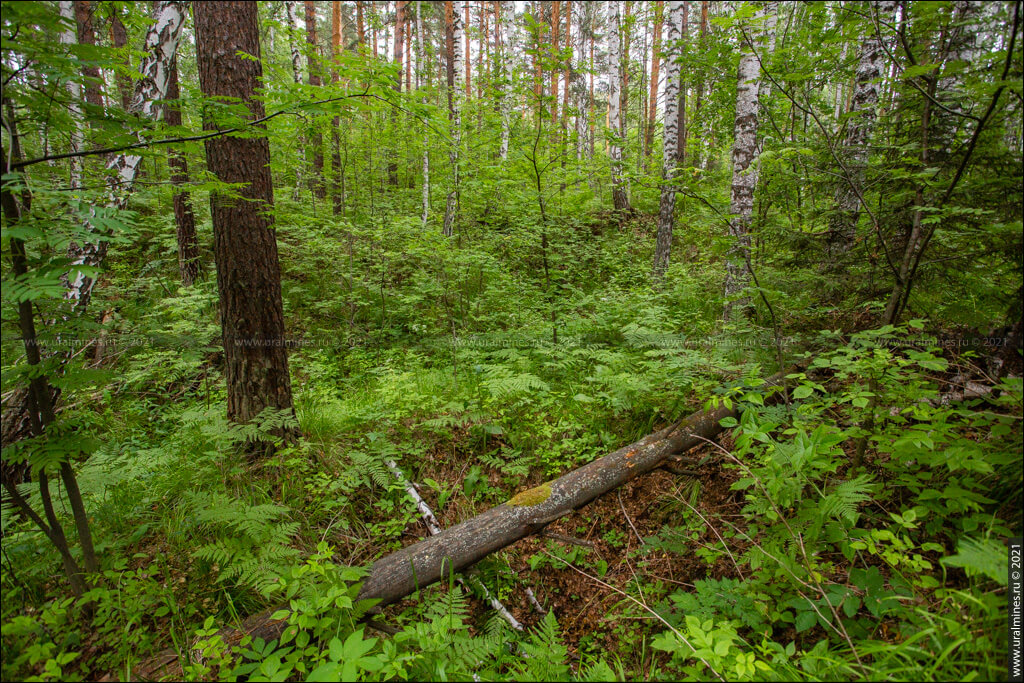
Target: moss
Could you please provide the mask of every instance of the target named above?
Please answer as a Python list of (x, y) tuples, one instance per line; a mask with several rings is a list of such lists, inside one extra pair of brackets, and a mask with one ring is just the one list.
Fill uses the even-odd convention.
[(506, 502), (508, 506), (533, 506), (541, 503), (548, 499), (551, 495), (552, 491), (550, 483), (545, 483), (536, 487), (520, 492)]

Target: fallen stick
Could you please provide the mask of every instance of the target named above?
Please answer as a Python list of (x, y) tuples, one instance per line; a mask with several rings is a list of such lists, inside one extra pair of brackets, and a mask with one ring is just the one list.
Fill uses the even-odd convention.
[[(407, 547), (383, 557), (372, 565), (356, 600), (377, 599), (377, 608), (393, 603), (452, 574), (521, 539), (540, 532), (550, 523), (584, 506), (600, 496), (660, 466), (671, 456), (694, 448), (722, 431), (721, 420), (738, 415), (738, 408), (734, 405), (695, 413), (677, 423), (553, 480), (517, 494), (504, 503)], [(246, 634), (269, 641), (280, 636), (288, 621), (270, 619), (275, 610), (267, 610), (245, 620), (238, 629), (223, 629), (220, 634), (227, 647), (235, 646)], [(177, 652), (166, 651), (155, 658), (141, 664), (132, 671), (135, 679), (181, 678), (181, 666)], [(788, 370), (768, 378), (762, 388), (781, 387)]]
[[(385, 464), (394, 477), (404, 488), (407, 494), (415, 503), (431, 535), (441, 534), (441, 527), (433, 512), (420, 495), (415, 486), (407, 480), (403, 473), (394, 460), (388, 460)], [(469, 583), (481, 591), (484, 598), (499, 615), (514, 629), (520, 631), (524, 630), (523, 626), (496, 597), (492, 595), (486, 586), (476, 576), (468, 576), (468, 581), (462, 576), (455, 577), (466, 589), (471, 591)]]

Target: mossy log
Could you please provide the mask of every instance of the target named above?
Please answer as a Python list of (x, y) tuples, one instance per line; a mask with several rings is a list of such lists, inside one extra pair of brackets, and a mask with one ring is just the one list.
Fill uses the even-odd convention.
[[(721, 432), (723, 419), (737, 416), (738, 409), (723, 406), (713, 411), (700, 411), (677, 423), (553, 480), (519, 493), (503, 503), (448, 529), (379, 559), (372, 566), (357, 599), (376, 599), (379, 607), (393, 603), (441, 579), (472, 565), (492, 553), (543, 530), (548, 524), (586, 505), (600, 496), (664, 464), (668, 458), (698, 446)], [(249, 618), (236, 629), (226, 629), (220, 633), (228, 645), (237, 644), (245, 634), (269, 640), (279, 637), (287, 621), (270, 619), (271, 610)], [(135, 677), (141, 679), (179, 678), (181, 671), (177, 653), (168, 652), (135, 668)], [(784, 372), (767, 379), (764, 388), (781, 385)]]

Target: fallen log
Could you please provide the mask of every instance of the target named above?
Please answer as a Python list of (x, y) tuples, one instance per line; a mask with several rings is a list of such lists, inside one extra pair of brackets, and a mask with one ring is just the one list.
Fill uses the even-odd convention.
[[(494, 552), (541, 531), (550, 523), (588, 504), (603, 494), (661, 466), (671, 456), (691, 449), (722, 432), (721, 420), (738, 415), (738, 408), (734, 405), (710, 411), (699, 411), (675, 424), (553, 480), (519, 493), (500, 505), (378, 560), (372, 565), (358, 595), (358, 600), (376, 599), (378, 608), (395, 602), (475, 563)], [(223, 629), (219, 635), (230, 648), (247, 635), (267, 641), (280, 637), (288, 621), (271, 619), (274, 610), (268, 610), (243, 621), (239, 629)], [(178, 653), (167, 651), (135, 668), (132, 677), (145, 680), (181, 679), (181, 666)], [(779, 373), (768, 379), (763, 387), (782, 386), (785, 373)]]

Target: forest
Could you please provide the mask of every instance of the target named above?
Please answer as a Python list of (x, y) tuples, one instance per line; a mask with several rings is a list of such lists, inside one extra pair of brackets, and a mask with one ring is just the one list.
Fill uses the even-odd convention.
[(1024, 101), (1021, 0), (614, 1), (2, 1), (2, 387), (2, 680), (373, 681), (881, 681), (1020, 680), (1020, 538), (1023, 534)]

